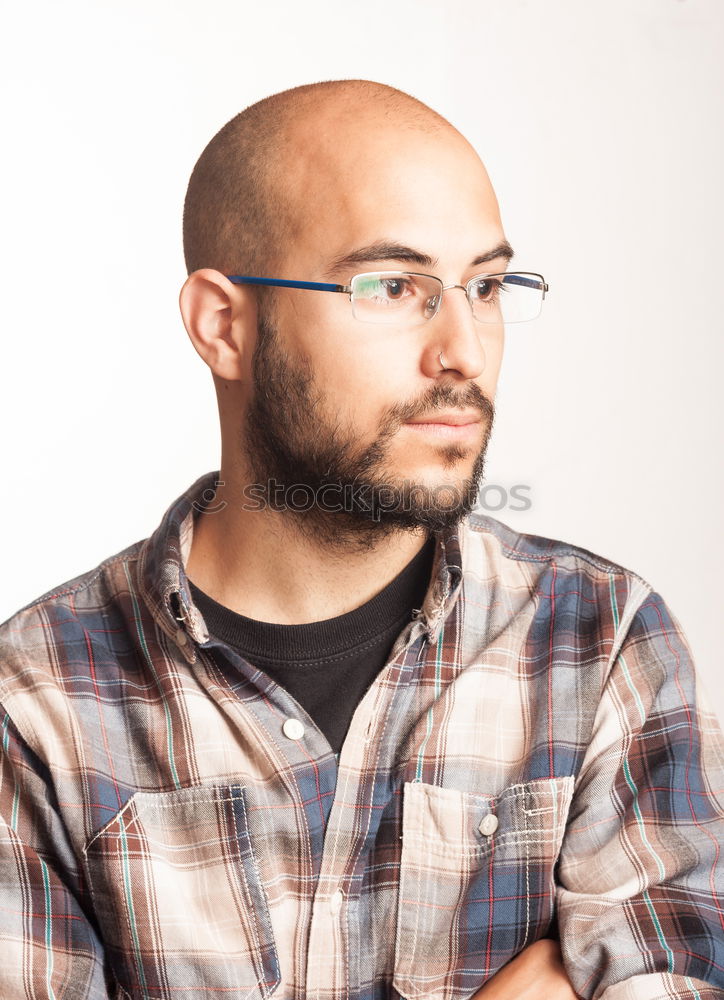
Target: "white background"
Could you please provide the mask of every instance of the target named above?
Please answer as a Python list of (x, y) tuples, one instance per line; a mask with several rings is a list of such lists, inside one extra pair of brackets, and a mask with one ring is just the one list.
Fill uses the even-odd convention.
[(5, 5), (0, 69), (3, 90), (2, 219), (2, 392), (3, 460), (1, 620), (44, 592), (153, 531), (169, 503), (202, 473), (218, 468), (220, 451), (213, 381), (183, 330), (176, 299), (185, 277), (181, 237), (181, 209), (190, 171), (209, 138), (241, 108), (279, 89), (321, 79), (363, 77), (399, 86), (446, 115), (477, 146), (498, 192), (506, 234), (517, 251), (515, 267), (542, 272), (552, 287), (539, 321), (510, 328), (487, 474), (489, 484), (529, 486), (531, 509), (488, 511), (517, 529), (572, 541), (637, 571), (662, 594), (686, 631), (707, 690), (724, 720), (724, 686), (721, 681), (722, 466), (722, 314), (724, 7), (719, 0), (444, 0), (246, 3), (215, 0), (36, 3)]

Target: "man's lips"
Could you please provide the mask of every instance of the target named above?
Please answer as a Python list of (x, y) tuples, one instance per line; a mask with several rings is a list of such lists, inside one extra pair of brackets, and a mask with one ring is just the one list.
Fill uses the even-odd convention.
[(455, 441), (459, 442), (466, 441), (472, 442), (480, 438), (482, 421), (481, 414), (477, 411), (465, 411), (456, 410), (437, 412), (428, 416), (419, 417), (404, 424), (416, 435), (420, 434), (441, 440)]
[(414, 419), (414, 420), (407, 422), (411, 424), (454, 426), (464, 426), (481, 422), (481, 415), (476, 411), (440, 411), (432, 415)]

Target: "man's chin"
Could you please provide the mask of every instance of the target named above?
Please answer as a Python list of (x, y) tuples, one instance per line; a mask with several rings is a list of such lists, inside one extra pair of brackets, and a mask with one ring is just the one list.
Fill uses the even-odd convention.
[(438, 476), (430, 481), (420, 480), (396, 480), (370, 488), (365, 497), (365, 510), (360, 512), (365, 518), (386, 528), (440, 530), (457, 524), (476, 504), (478, 485), (477, 477), (469, 477), (456, 480), (442, 479)]
[(321, 484), (317, 490), (306, 489), (304, 504), (292, 507), (284, 505), (275, 508), (308, 538), (324, 543), (332, 548), (367, 548), (375, 546), (390, 535), (401, 532), (436, 532), (456, 526), (473, 508), (477, 499), (477, 478), (471, 478), (458, 481), (441, 480), (439, 476), (430, 484), (396, 478), (367, 480), (356, 478), (353, 482), (346, 479)]

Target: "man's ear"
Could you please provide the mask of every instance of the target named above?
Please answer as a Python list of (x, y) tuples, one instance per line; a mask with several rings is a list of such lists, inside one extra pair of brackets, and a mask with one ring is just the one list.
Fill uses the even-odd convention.
[(255, 292), (248, 286), (238, 286), (229, 281), (221, 272), (206, 267), (190, 274), (180, 290), (179, 305), (184, 325), (194, 347), (216, 377), (228, 381), (238, 381), (247, 378), (257, 334), (257, 309)]

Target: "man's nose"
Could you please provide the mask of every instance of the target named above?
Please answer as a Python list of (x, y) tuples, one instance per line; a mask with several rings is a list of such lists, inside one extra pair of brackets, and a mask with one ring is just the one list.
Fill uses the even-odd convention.
[(442, 352), (446, 369), (459, 371), (466, 379), (477, 379), (484, 371), (486, 359), (480, 330), (481, 324), (474, 319), (471, 306), (464, 286), (456, 284), (443, 286), (442, 299), (437, 313), (427, 324), (436, 347), (436, 356)]

